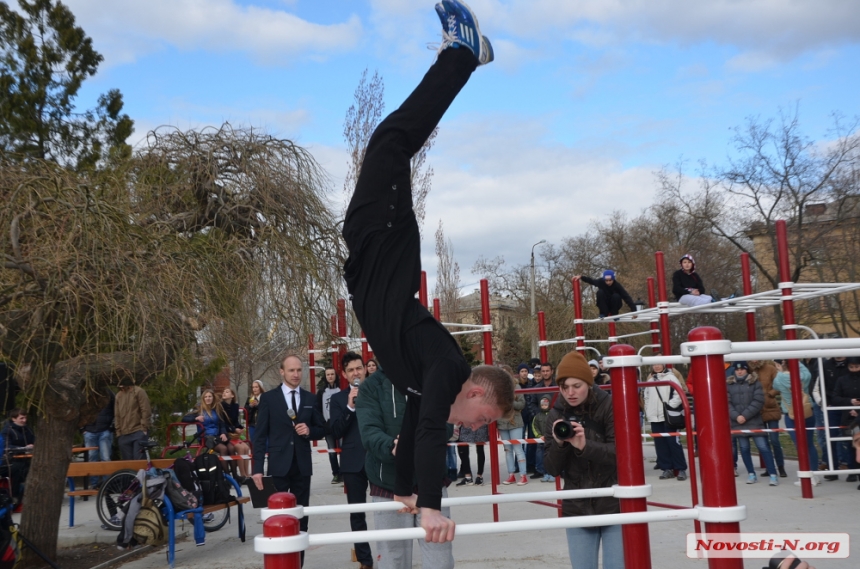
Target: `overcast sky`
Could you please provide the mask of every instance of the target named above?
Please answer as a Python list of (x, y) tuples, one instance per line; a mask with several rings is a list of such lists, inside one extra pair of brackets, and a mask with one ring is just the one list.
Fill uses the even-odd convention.
[[(512, 264), (527, 263), (531, 245), (544, 238), (553, 243), (586, 230), (589, 222), (619, 209), (634, 215), (654, 199), (654, 171), (681, 158), (721, 162), (727, 154), (731, 130), (749, 116), (771, 117), (798, 104), (805, 133), (816, 139), (825, 139), (833, 110), (849, 116), (860, 114), (860, 1), (848, 0), (470, 0), (483, 29), (494, 45), (497, 61), (478, 70), (445, 117), (429, 162), (435, 171), (424, 228), (423, 264), (432, 277), (436, 267), (433, 235), (440, 218), (453, 245), (466, 291), (478, 279), (469, 273), (476, 258), (502, 255)], [(307, 146), (331, 175), (331, 200), (340, 202), (347, 158), (342, 134), (344, 117), (363, 69), (376, 70), (384, 77), (386, 109), (393, 110), (417, 83), (436, 55), (425, 44), (439, 41), (440, 25), (430, 0), (66, 0), (105, 59), (97, 76), (86, 84), (77, 103), (91, 108), (98, 94), (116, 86), (124, 94), (127, 111), (136, 122), (135, 141), (155, 126), (251, 125)]]

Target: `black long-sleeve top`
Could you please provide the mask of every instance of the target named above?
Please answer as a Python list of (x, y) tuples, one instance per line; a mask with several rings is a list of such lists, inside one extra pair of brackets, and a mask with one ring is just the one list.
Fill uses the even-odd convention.
[(672, 277), (673, 285), (672, 291), (676, 301), (686, 294), (690, 294), (690, 289), (697, 289), (701, 294), (705, 294), (706, 290), (700, 276), (695, 271), (688, 273), (681, 268), (674, 272)]
[(613, 283), (609, 285), (602, 279), (594, 279), (584, 275), (582, 275), (581, 280), (585, 282), (602, 290), (610, 296), (617, 293), (627, 305), (631, 312), (635, 312), (636, 308), (635, 304), (631, 296), (626, 290), (618, 281), (613, 279)]

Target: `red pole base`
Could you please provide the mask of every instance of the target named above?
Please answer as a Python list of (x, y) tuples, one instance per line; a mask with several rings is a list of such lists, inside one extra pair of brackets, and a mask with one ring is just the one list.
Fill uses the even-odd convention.
[[(268, 518), (263, 525), (263, 535), (266, 537), (286, 537), (299, 535), (300, 531), (300, 523), (298, 518), (288, 515), (278, 515)], [(295, 553), (264, 554), (264, 561), (263, 565), (264, 569), (301, 569), (301, 552), (293, 552)], [(272, 503), (271, 498), (269, 502), (270, 508)]]

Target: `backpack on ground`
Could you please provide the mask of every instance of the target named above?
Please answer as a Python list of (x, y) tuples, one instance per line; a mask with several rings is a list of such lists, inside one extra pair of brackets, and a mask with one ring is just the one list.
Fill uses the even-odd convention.
[(196, 471), (191, 461), (185, 458), (177, 458), (174, 463), (173, 467), (173, 471), (182, 487), (186, 490), (191, 493), (200, 501), (202, 489), (196, 475)]
[(149, 480), (143, 486), (141, 498), (141, 507), (135, 519), (133, 529), (133, 535), (138, 543), (146, 545), (159, 546), (167, 543), (168, 528), (160, 509), (150, 497), (153, 494), (154, 488), (147, 488)]
[(228, 503), (234, 499), (230, 493), (230, 486), (226, 479), (224, 470), (219, 457), (215, 454), (207, 452), (196, 457), (193, 466), (202, 489), (203, 505), (211, 505)]

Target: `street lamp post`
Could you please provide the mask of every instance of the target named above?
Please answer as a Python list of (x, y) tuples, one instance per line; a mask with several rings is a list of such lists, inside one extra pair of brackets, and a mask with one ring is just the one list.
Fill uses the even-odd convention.
[(536, 302), (535, 304), (535, 269), (534, 248), (539, 245), (547, 243), (545, 239), (543, 239), (531, 246), (530, 282), (531, 306), (530, 331), (532, 340), (531, 345), (531, 357), (533, 358), (537, 356), (538, 351), (537, 340), (535, 332)]

